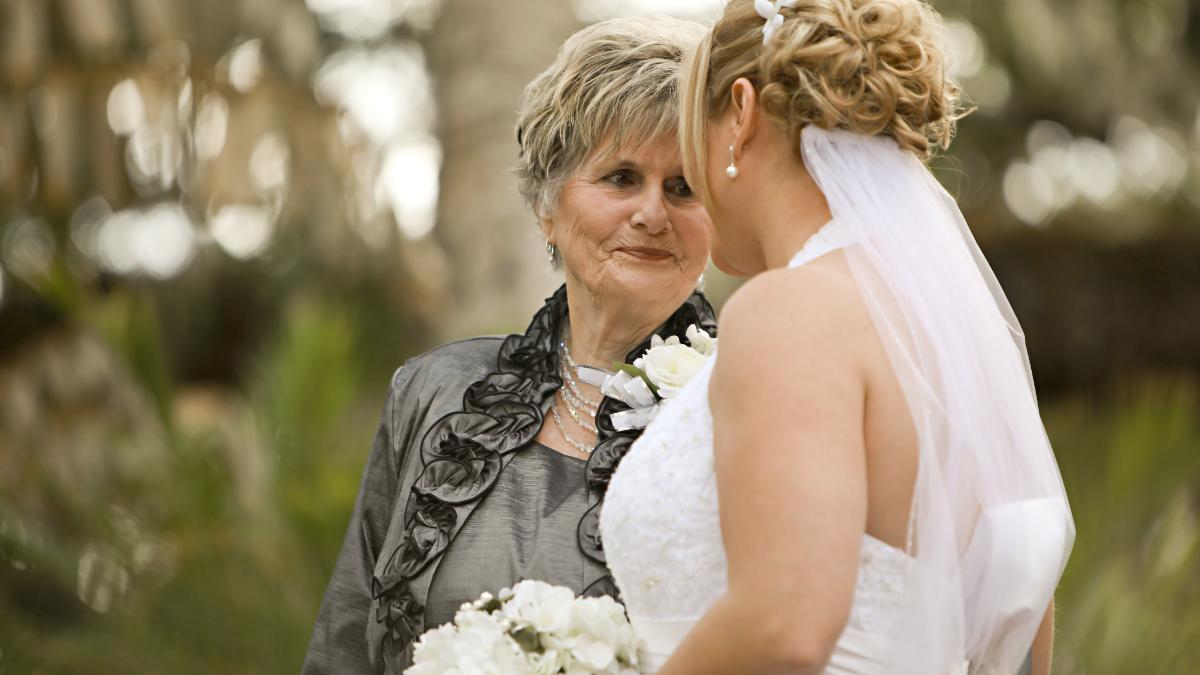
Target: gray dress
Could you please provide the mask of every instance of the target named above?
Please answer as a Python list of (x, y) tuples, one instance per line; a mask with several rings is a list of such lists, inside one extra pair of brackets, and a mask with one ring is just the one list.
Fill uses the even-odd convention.
[(450, 621), (462, 603), (475, 600), (485, 591), (494, 593), (523, 579), (535, 579), (570, 588), (578, 594), (583, 591), (588, 573), (604, 573), (600, 565), (584, 556), (576, 543), (575, 531), (588, 505), (588, 496), (584, 478), (585, 461), (566, 455), (535, 442), (518, 453), (448, 548), (430, 587), (425, 609), (425, 626), (434, 627)]

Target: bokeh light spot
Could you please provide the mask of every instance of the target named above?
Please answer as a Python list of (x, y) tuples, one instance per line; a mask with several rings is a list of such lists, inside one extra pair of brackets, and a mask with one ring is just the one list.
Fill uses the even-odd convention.
[(99, 260), (98, 239), (100, 230), (106, 220), (112, 216), (112, 209), (104, 197), (96, 196), (82, 202), (72, 214), (70, 222), (70, 231), (72, 242), (79, 251), (92, 260)]
[(214, 240), (230, 255), (239, 259), (247, 259), (261, 254), (267, 247), (274, 232), (275, 214), (267, 207), (243, 204), (231, 204), (224, 206), (210, 218), (209, 230)]
[(663, 14), (704, 21), (711, 21), (718, 16), (724, 3), (720, 0), (575, 0), (575, 10), (578, 17), (586, 23), (592, 23), (608, 19), (645, 14)]
[(142, 127), (146, 120), (145, 108), (142, 96), (137, 84), (133, 79), (126, 79), (114, 86), (109, 95), (107, 103), (107, 116), (110, 127), (117, 135), (129, 135)]
[(1070, 149), (1068, 159), (1071, 179), (1075, 190), (1098, 205), (1108, 205), (1117, 197), (1120, 186), (1120, 169), (1114, 153), (1105, 143), (1089, 138), (1081, 138), (1073, 143)]
[(255, 145), (249, 160), (249, 166), (251, 178), (256, 189), (261, 192), (267, 192), (283, 188), (286, 184), (288, 177), (288, 166), (290, 155), (290, 150), (286, 141), (280, 134), (271, 132), (263, 135)]
[(135, 256), (142, 270), (154, 277), (161, 279), (173, 278), (186, 267), (193, 257), (195, 246), (194, 234), (191, 220), (186, 212), (180, 205), (173, 203), (163, 203), (151, 208), (143, 217), (140, 226), (135, 231), (134, 242)]
[(111, 609), (113, 605), (128, 589), (130, 578), (129, 572), (120, 563), (116, 554), (110, 547), (90, 543), (81, 555), (78, 563), (77, 594), (82, 601), (98, 613), (105, 613)]
[(195, 147), (198, 158), (203, 161), (211, 160), (219, 156), (226, 142), (229, 116), (229, 106), (225, 99), (218, 94), (210, 93), (202, 99), (197, 115), (195, 129)]
[(144, 211), (131, 209), (119, 211), (104, 219), (100, 226), (96, 241), (97, 256), (104, 267), (117, 274), (144, 274), (161, 279), (173, 277), (183, 271), (194, 257), (195, 247), (195, 235), (191, 220), (186, 211), (178, 203), (164, 202)]
[(16, 276), (29, 282), (34, 282), (47, 272), (53, 260), (57, 248), (48, 224), (42, 218), (27, 218), (9, 229), (0, 245), (3, 259), (10, 271)]
[(949, 67), (951, 75), (956, 78), (971, 78), (980, 73), (986, 62), (986, 51), (982, 38), (972, 24), (963, 20), (954, 19), (946, 22), (946, 36), (949, 60)]
[(377, 146), (386, 145), (401, 133), (426, 132), (431, 129), (433, 104), (431, 85), (421, 49), (415, 43), (373, 51), (354, 49), (340, 51), (329, 57), (320, 68), (315, 78), (315, 89), (318, 99), (323, 103), (333, 105), (346, 112), (356, 125)]
[(262, 42), (258, 38), (246, 41), (234, 48), (228, 57), (228, 73), (229, 81), (234, 88), (242, 92), (246, 92), (256, 87), (262, 76), (263, 67), (262, 58)]
[(969, 80), (967, 84), (967, 94), (972, 102), (986, 112), (1003, 107), (1010, 100), (1012, 88), (1011, 78), (1008, 73), (1003, 67), (991, 63), (982, 68), (980, 72)]
[(441, 161), (441, 147), (435, 139), (427, 137), (419, 141), (394, 144), (387, 152), (379, 178), (378, 187), (382, 198), (391, 208), (398, 226), (403, 234), (412, 239), (421, 238), (434, 228), (439, 190), (438, 180)]
[(1044, 225), (1055, 211), (1055, 196), (1051, 178), (1039, 166), (1023, 161), (1011, 163), (1006, 170), (1003, 183), (1003, 190), (1006, 203), (1010, 211), (1023, 222), (1031, 226), (1038, 227)]

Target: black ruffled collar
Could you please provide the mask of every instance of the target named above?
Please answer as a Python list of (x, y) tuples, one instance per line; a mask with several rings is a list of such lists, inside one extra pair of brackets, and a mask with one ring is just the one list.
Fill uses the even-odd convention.
[[(631, 409), (618, 399), (606, 397), (602, 400), (596, 420), (600, 440), (587, 461), (586, 478), (589, 489), (599, 498), (583, 515), (577, 528), (577, 542), (584, 555), (599, 563), (606, 564), (599, 530), (599, 516), (609, 482), (619, 463), (642, 432), (639, 428), (618, 432), (613, 428), (611, 414)], [(713, 337), (717, 337), (717, 324), (714, 310), (703, 294), (697, 291), (653, 333), (627, 355), (625, 361), (631, 364), (649, 349), (654, 335), (664, 338), (676, 336), (683, 340), (689, 325), (696, 325)], [(610, 575), (606, 575), (584, 590), (585, 595), (609, 595), (615, 598), (620, 595)]]
[[(387, 625), (384, 650), (404, 650), (420, 633), (424, 608), (409, 588), (410, 581), (444, 553), (470, 507), (493, 487), (504, 465), (504, 456), (528, 446), (540, 430), (556, 391), (564, 384), (558, 374), (558, 337), (567, 312), (566, 285), (559, 288), (536, 314), (525, 333), (507, 336), (499, 351), (496, 370), (467, 388), (461, 411), (447, 414), (432, 425), (419, 444), (424, 468), (413, 485), (406, 508), (402, 541), (372, 585), (378, 605), (376, 620)], [(597, 523), (610, 477), (641, 430), (615, 431), (609, 416), (628, 407), (609, 397), (602, 401), (596, 420), (600, 440), (586, 464), (586, 481), (595, 503), (585, 512), (577, 528), (577, 542), (584, 555), (602, 565), (605, 561)], [(694, 324), (716, 336), (715, 313), (703, 294), (696, 292), (653, 333), (665, 338), (674, 335), (683, 338), (688, 325)], [(584, 594), (618, 594), (608, 575), (589, 586)], [(630, 363), (650, 348), (650, 335), (625, 358)]]

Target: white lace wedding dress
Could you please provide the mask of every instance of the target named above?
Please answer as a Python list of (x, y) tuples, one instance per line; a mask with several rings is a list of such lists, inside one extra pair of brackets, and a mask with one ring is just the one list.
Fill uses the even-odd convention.
[[(721, 533), (713, 454), (712, 422), (708, 401), (709, 382), (714, 358), (668, 403), (622, 461), (611, 480), (599, 522), (608, 564), (621, 591), (632, 625), (644, 645), (639, 655), (642, 673), (656, 672), (713, 602), (727, 590), (727, 562)], [(868, 535), (863, 538), (857, 581), (849, 620), (825, 672), (831, 675), (880, 675), (890, 673), (886, 635), (903, 599), (907, 554)], [(839, 228), (835, 219), (818, 230), (788, 265), (795, 268), (852, 242), (849, 233)]]

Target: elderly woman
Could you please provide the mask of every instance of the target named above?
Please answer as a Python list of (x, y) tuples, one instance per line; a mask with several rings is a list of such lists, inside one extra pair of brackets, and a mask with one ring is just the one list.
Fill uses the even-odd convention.
[(615, 432), (608, 415), (624, 407), (585, 382), (578, 372), (631, 360), (646, 349), (651, 335), (683, 335), (690, 323), (715, 331), (712, 309), (695, 288), (707, 262), (709, 218), (684, 179), (676, 141), (676, 83), (682, 57), (704, 33), (700, 25), (668, 18), (613, 20), (584, 29), (564, 43), (557, 60), (524, 91), (517, 129), (519, 185), (539, 222), (551, 263), (564, 271), (565, 283), (533, 318), (526, 332), (502, 338), (482, 337), (449, 344), (408, 361), (395, 374), (346, 537), (318, 617), (304, 667), (304, 673), (399, 672), (411, 663), (412, 643), (425, 630), (451, 620), (460, 604), (529, 577), (588, 594), (613, 593), (597, 531), (597, 515), (609, 475), (638, 432)]

